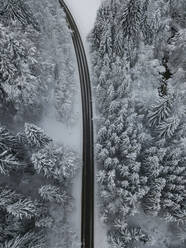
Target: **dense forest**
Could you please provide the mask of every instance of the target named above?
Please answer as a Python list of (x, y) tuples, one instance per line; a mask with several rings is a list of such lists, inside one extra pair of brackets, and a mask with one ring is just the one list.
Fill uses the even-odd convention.
[(55, 141), (45, 133), (40, 124), (45, 116), (52, 111), (56, 119), (63, 123), (70, 123), (73, 116), (73, 102), (75, 91), (75, 67), (73, 59), (71, 35), (62, 9), (57, 1), (44, 0), (38, 1), (26, 0), (0, 0), (0, 180), (0, 248), (57, 248), (62, 247), (71, 248), (79, 247), (76, 235), (69, 222), (69, 216), (73, 209), (72, 186), (72, 180), (76, 174), (79, 166), (79, 155), (69, 147)]
[(103, 2), (97, 14), (97, 18), (93, 29), (88, 37), (90, 48), (92, 67), (92, 79), (94, 86), (96, 98), (96, 112), (99, 117), (96, 126), (97, 141), (96, 148), (98, 195), (102, 222), (106, 224), (109, 245), (113, 248), (133, 248), (137, 247), (152, 248), (181, 248), (186, 246), (186, 60), (186, 0), (108, 0)]

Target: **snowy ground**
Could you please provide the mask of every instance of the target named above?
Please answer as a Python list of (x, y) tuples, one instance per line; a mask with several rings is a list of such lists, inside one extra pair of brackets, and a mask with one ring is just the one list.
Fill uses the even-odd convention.
[(66, 4), (67, 4), (78, 26), (83, 39), (84, 40), (85, 40), (88, 33), (89, 33), (93, 26), (95, 21), (97, 11), (102, 0), (66, 0)]

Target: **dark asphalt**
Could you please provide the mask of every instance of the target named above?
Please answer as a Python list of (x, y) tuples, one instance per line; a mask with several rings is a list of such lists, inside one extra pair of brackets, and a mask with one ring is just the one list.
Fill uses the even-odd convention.
[(82, 186), (82, 215), (81, 232), (81, 236), (82, 248), (94, 248), (94, 156), (93, 125), (93, 120), (92, 99), (91, 88), (90, 77), (86, 55), (82, 40), (78, 29), (73, 17), (70, 12), (67, 6), (63, 0), (58, 0), (66, 13), (67, 21), (72, 32), (72, 38), (76, 55), (78, 65), (80, 81), (81, 89), (82, 103), (83, 125), (83, 163)]

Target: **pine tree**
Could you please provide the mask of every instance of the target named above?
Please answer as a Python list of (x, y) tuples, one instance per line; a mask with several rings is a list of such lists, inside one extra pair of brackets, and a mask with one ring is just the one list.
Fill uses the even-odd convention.
[(161, 203), (162, 191), (166, 184), (166, 180), (162, 178), (156, 178), (151, 186), (151, 188), (143, 200), (143, 207), (146, 213), (150, 214), (151, 215), (158, 215), (158, 214), (161, 209)]
[(10, 170), (11, 171), (14, 171), (20, 167), (21, 162), (19, 161), (18, 160), (15, 156), (7, 151), (4, 151), (4, 152), (0, 154), (0, 173), (4, 175), (9, 175)]
[(26, 199), (22, 200), (20, 200), (14, 203), (7, 206), (7, 212), (20, 219), (27, 218), (29, 219), (33, 217), (37, 216), (38, 212), (37, 213), (37, 208), (34, 203), (30, 200)]
[(43, 216), (45, 217), (42, 217), (37, 220), (36, 219), (35, 225), (36, 227), (43, 228), (49, 228), (51, 229), (54, 224), (54, 219), (52, 217), (48, 216)]
[[(57, 114), (57, 118), (62, 121), (69, 122), (71, 117), (71, 114), (73, 110), (73, 98), (75, 94), (76, 90), (75, 91), (74, 75), (75, 71), (74, 66), (70, 58), (66, 57), (64, 62), (65, 66), (63, 69), (63, 73), (59, 73), (59, 78), (54, 91), (55, 99), (55, 106)], [(58, 70), (60, 70), (59, 67)]]
[(22, 248), (26, 247), (31, 248), (35, 247), (38, 248), (44, 248), (46, 244), (46, 242), (41, 233), (37, 234), (33, 232), (29, 232), (31, 233), (27, 233), (24, 235), (20, 235), (8, 241), (5, 241), (5, 243), (3, 245), (4, 248)]
[[(120, 231), (130, 217), (145, 211), (146, 215), (152, 215), (163, 218), (168, 222), (183, 224), (185, 220), (185, 205), (183, 201), (185, 192), (185, 170), (183, 165), (185, 160), (185, 91), (184, 87), (185, 77), (184, 55), (185, 41), (185, 33), (183, 13), (186, 7), (183, 1), (153, 1), (149, 0), (141, 1), (132, 1), (107, 1), (103, 3), (98, 13), (95, 26), (89, 37), (92, 62), (93, 79), (97, 101), (97, 114), (99, 118), (97, 125), (97, 137), (96, 154), (98, 170), (97, 179), (99, 186), (99, 201), (102, 219), (108, 225), (111, 247), (134, 247), (139, 240), (135, 229), (131, 232), (127, 229), (123, 239)], [(126, 242), (125, 237), (130, 241)], [(134, 243), (130, 242), (133, 238)]]
[(148, 242), (149, 238), (141, 229), (142, 228), (136, 227), (131, 227), (133, 228), (126, 227), (126, 228), (120, 231), (121, 232), (114, 231), (109, 233), (109, 242), (112, 246), (113, 247), (118, 248), (133, 247), (135, 243), (136, 244), (141, 242), (144, 243)]
[(18, 199), (20, 198), (20, 195), (18, 194), (14, 191), (6, 187), (4, 188), (1, 187), (0, 192), (0, 207), (6, 208), (8, 206), (13, 203)]
[(27, 142), (30, 147), (35, 148), (41, 148), (48, 144), (51, 140), (44, 132), (42, 129), (33, 124), (25, 123), (25, 125), (24, 134)]
[(160, 103), (156, 106), (154, 106), (153, 110), (149, 112), (148, 116), (149, 120), (149, 122), (150, 126), (154, 126), (158, 125), (169, 117), (170, 117), (173, 106), (172, 99), (168, 98), (164, 98), (166, 99), (160, 99)]
[(121, 17), (121, 25), (124, 33), (124, 37), (128, 37), (126, 38), (131, 39), (133, 38), (136, 42), (138, 38), (141, 14), (141, 6), (140, 1), (129, 0), (127, 4), (122, 11), (123, 13)]
[(16, 20), (20, 22), (21, 24), (25, 26), (29, 24), (33, 25), (34, 27), (38, 29), (39, 28), (37, 23), (35, 19), (34, 19), (29, 7), (24, 1), (20, 0), (16, 1), (17, 0), (6, 0), (1, 3), (0, 13), (2, 21), (6, 23), (9, 23)]
[(63, 146), (59, 147), (54, 145), (50, 145), (40, 150), (36, 153), (32, 155), (32, 161), (35, 169), (37, 173), (41, 173), (45, 176), (49, 178), (51, 177), (61, 181), (65, 180), (63, 179), (69, 180), (74, 177), (76, 171), (78, 167), (77, 162), (78, 164), (77, 158), (75, 153), (69, 150), (64, 148)]
[[(118, 23), (119, 27), (118, 34), (123, 38), (120, 38), (123, 45), (123, 49), (125, 49), (125, 52), (126, 50), (131, 66), (135, 60), (136, 56), (136, 48), (138, 47), (140, 36), (140, 26), (142, 19), (141, 2), (137, 0), (130, 0), (126, 2), (128, 3), (123, 3), (121, 10), (121, 13), (118, 18)], [(124, 44), (126, 43), (127, 45)]]
[(23, 148), (20, 143), (19, 140), (16, 135), (13, 135), (9, 130), (4, 127), (1, 126), (0, 129), (0, 150), (1, 152), (8, 151), (13, 151), (17, 153), (18, 152), (22, 152), (19, 150), (23, 149)]
[(1, 40), (0, 42), (1, 46), (0, 51), (1, 53), (0, 68), (1, 81), (4, 82), (6, 81), (10, 82), (11, 80), (15, 79), (16, 76), (18, 71), (16, 66), (15, 59), (12, 62), (13, 56), (12, 43), (11, 38), (7, 31), (11, 32), (9, 28), (5, 27), (2, 23), (0, 23), (1, 31), (0, 30), (1, 36)]
[[(19, 115), (17, 116), (23, 116), (28, 114), (29, 117), (41, 111), (41, 107), (46, 96), (47, 87), (44, 82), (38, 83), (39, 80), (38, 73), (41, 74), (40, 69), (41, 71), (41, 64), (38, 60), (38, 54), (39, 56), (37, 45), (39, 34), (36, 30), (29, 26), (27, 28), (24, 32), (20, 26), (15, 23), (5, 26), (1, 22), (1, 33), (0, 31), (2, 37), (1, 42), (1, 59), (0, 63), (1, 87), (3, 94), (3, 103), (7, 105), (9, 113), (5, 113), (5, 116), (9, 115), (13, 117)], [(41, 97), (39, 99), (39, 92)], [(37, 112), (34, 107), (38, 109)], [(37, 78), (36, 75), (36, 70), (37, 71)]]
[(47, 185), (40, 187), (39, 192), (40, 196), (45, 200), (47, 201), (60, 203), (64, 204), (67, 200), (67, 197), (66, 192), (61, 192), (60, 188), (52, 185)]
[[(77, 238), (68, 225), (66, 214), (72, 210), (70, 193), (72, 180), (77, 170), (78, 159), (76, 153), (64, 147), (60, 147), (51, 143), (51, 139), (34, 123), (40, 123), (44, 112), (46, 113), (50, 107), (55, 110), (59, 120), (69, 119), (72, 113), (75, 90), (75, 71), (74, 66), (71, 33), (66, 23), (66, 18), (63, 10), (59, 7), (59, 3), (44, 0), (38, 1), (6, 0), (0, 2), (0, 52), (1, 56), (0, 63), (0, 112), (1, 122), (6, 128), (0, 126), (0, 168), (2, 183), (0, 191), (0, 246), (10, 248), (43, 248), (47, 246), (46, 239), (50, 229), (52, 237), (59, 234), (56, 244), (52, 244), (51, 247), (63, 246), (68, 247), (75, 247), (77, 243)], [(58, 226), (59, 215), (62, 216), (62, 220)], [(46, 175), (51, 179), (44, 178), (42, 174)], [(9, 187), (4, 186), (4, 181)], [(64, 242), (61, 240), (62, 234)], [(12, 134), (9, 130), (13, 130)]]

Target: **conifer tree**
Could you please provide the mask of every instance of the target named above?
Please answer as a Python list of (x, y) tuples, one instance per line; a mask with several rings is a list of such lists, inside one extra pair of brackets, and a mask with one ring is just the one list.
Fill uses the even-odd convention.
[(45, 176), (49, 178), (51, 177), (60, 181), (63, 181), (64, 179), (69, 180), (74, 177), (76, 171), (78, 167), (78, 163), (77, 158), (75, 153), (67, 149), (66, 149), (62, 146), (60, 147), (52, 144), (50, 145), (45, 147), (32, 155), (32, 161), (35, 169), (37, 173), (41, 173)]
[(18, 218), (23, 219), (24, 217), (29, 218), (31, 218), (37, 215), (37, 209), (35, 205), (34, 205), (32, 201), (26, 199), (24, 200), (20, 200), (12, 204), (7, 206), (7, 212)]
[(18, 21), (23, 25), (25, 26), (29, 24), (33, 25), (36, 28), (38, 28), (38, 25), (36, 21), (33, 17), (33, 15), (30, 10), (29, 7), (24, 1), (20, 0), (16, 1), (17, 0), (4, 0), (6, 1), (2, 1), (0, 7), (0, 12), (1, 18), (5, 23), (9, 23), (13, 21)]
[(27, 142), (30, 147), (35, 148), (41, 148), (48, 144), (51, 140), (44, 132), (42, 129), (33, 124), (25, 123), (25, 125), (24, 134)]
[(64, 204), (66, 202), (67, 198), (66, 192), (61, 192), (60, 188), (55, 186), (50, 185), (46, 185), (41, 187), (40, 186), (39, 193), (43, 199), (47, 201), (60, 203)]
[[(68, 121), (72, 113), (75, 90), (75, 74), (72, 47), (71, 34), (66, 22), (65, 15), (58, 2), (45, 1), (19, 0), (6, 0), (0, 2), (0, 96), (0, 114), (1, 122), (4, 126), (0, 128), (0, 168), (2, 184), (0, 190), (0, 247), (19, 248), (43, 248), (49, 245), (47, 238), (49, 228), (53, 237), (56, 233), (60, 235), (60, 239), (56, 247), (64, 243), (64, 247), (76, 246), (78, 238), (71, 238), (74, 234), (67, 223), (66, 211), (70, 212), (72, 208), (72, 201), (70, 194), (72, 184), (71, 181), (77, 170), (78, 156), (70, 149), (53, 144), (51, 138), (47, 136), (41, 128), (36, 126), (42, 119), (44, 111), (50, 107), (55, 108), (55, 113), (61, 121)], [(56, 216), (60, 212), (61, 219), (59, 224)], [(61, 241), (61, 234), (66, 236)], [(43, 174), (51, 179), (44, 178)], [(55, 247), (53, 243), (51, 247)]]
[[(96, 148), (98, 172), (97, 179), (99, 186), (99, 201), (102, 219), (108, 226), (111, 247), (135, 247), (138, 243), (132, 243), (130, 231), (125, 227), (130, 216), (140, 215), (144, 210), (146, 215), (153, 215), (155, 219), (163, 217), (165, 221), (183, 225), (185, 221), (185, 206), (183, 201), (185, 192), (185, 170), (183, 164), (185, 160), (185, 86), (185, 68), (183, 64), (185, 52), (185, 19), (183, 15), (186, 5), (181, 1), (153, 1), (149, 0), (141, 1), (132, 1), (105, 1), (99, 9), (95, 25), (89, 37), (92, 63), (93, 79), (97, 102), (97, 115), (99, 119), (97, 123), (97, 143)], [(125, 229), (124, 239), (119, 229)], [(134, 231), (134, 236), (138, 234)]]
[(16, 157), (12, 154), (7, 151), (6, 151), (0, 154), (0, 173), (4, 175), (8, 175), (10, 171), (16, 170), (18, 167), (19, 169), (20, 163)]

